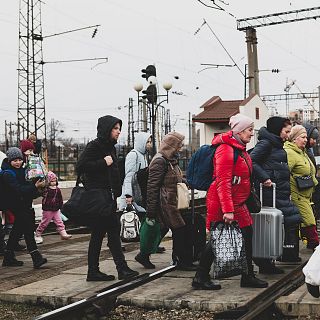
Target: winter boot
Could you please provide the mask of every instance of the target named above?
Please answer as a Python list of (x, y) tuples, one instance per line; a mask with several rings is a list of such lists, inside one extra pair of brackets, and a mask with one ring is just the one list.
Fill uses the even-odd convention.
[(269, 265), (259, 266), (259, 273), (262, 274), (283, 274), (285, 271), (274, 265), (276, 264), (273, 263), (271, 261)]
[(7, 267), (12, 267), (23, 266), (23, 261), (18, 261), (15, 256), (14, 251), (10, 250), (5, 250), (4, 254), (4, 258), (2, 264), (2, 266)]
[(217, 280), (213, 281), (210, 278), (209, 274), (205, 274), (204, 271), (199, 268), (194, 277), (192, 283), (192, 287), (196, 290), (219, 290), (221, 289), (221, 285), (220, 284)]
[(145, 255), (140, 252), (135, 256), (135, 260), (140, 263), (140, 264), (144, 266), (144, 268), (149, 269), (154, 269), (155, 267), (155, 266), (150, 260), (150, 255)]
[(268, 287), (268, 283), (255, 277), (255, 275), (253, 271), (253, 266), (249, 266), (248, 269), (248, 273), (246, 274), (242, 274), (240, 285), (240, 287), (259, 288), (264, 288)]
[(67, 230), (62, 230), (60, 231), (61, 239), (64, 240), (68, 240), (73, 237), (72, 236), (72, 235), (69, 234), (65, 231)]
[(307, 238), (307, 248), (310, 249), (314, 250), (319, 244), (319, 239), (315, 225), (310, 225), (312, 226), (302, 227), (301, 228), (301, 234)]
[(110, 281), (115, 280), (115, 276), (106, 274), (100, 271), (99, 268), (95, 269), (90, 269), (90, 267), (87, 274), (87, 278), (86, 281)]
[(118, 279), (121, 280), (126, 280), (134, 277), (138, 275), (139, 274), (138, 272), (133, 270), (129, 268), (127, 264), (126, 263), (122, 265), (124, 266), (118, 267), (117, 266), (118, 275)]
[(43, 264), (47, 263), (47, 259), (42, 257), (41, 253), (37, 250), (33, 250), (35, 251), (30, 252), (31, 257), (33, 261), (33, 265), (35, 269), (39, 269)]

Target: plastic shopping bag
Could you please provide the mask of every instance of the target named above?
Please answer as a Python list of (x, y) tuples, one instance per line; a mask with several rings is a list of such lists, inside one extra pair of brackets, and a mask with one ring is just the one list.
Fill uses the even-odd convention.
[(210, 239), (212, 247), (214, 257), (213, 266), (213, 278), (222, 278), (229, 277), (241, 274), (247, 272), (247, 266), (244, 241), (241, 230), (236, 222), (232, 222), (231, 224), (226, 224), (223, 222), (218, 222), (214, 224), (211, 230), (211, 237)]
[(317, 246), (314, 252), (306, 265), (302, 270), (305, 276), (305, 282), (312, 285), (316, 286), (320, 286), (320, 246)]
[(140, 230), (140, 250), (142, 254), (148, 254), (155, 253), (157, 249), (161, 239), (161, 235), (160, 226), (159, 222), (154, 219), (150, 219), (146, 217), (143, 221)]
[(26, 174), (26, 179), (29, 180), (33, 180), (44, 179), (47, 175), (48, 172), (43, 161), (40, 156), (36, 155), (29, 155), (27, 162), (25, 174)]

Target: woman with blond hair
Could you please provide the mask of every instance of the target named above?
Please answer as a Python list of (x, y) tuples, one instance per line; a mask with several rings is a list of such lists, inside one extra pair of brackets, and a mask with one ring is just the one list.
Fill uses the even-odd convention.
[(316, 169), (306, 152), (307, 136), (306, 129), (301, 125), (297, 125), (292, 128), (289, 137), (289, 141), (286, 142), (284, 148), (287, 153), (288, 163), (289, 169), (291, 174), (290, 179), (291, 197), (294, 203), (299, 209), (302, 219), (301, 227), (300, 229), (302, 238), (307, 238), (307, 248), (314, 249), (318, 246), (319, 240), (316, 228), (316, 223), (311, 204), (312, 204), (312, 195), (315, 187), (318, 183), (315, 177), (315, 171)]

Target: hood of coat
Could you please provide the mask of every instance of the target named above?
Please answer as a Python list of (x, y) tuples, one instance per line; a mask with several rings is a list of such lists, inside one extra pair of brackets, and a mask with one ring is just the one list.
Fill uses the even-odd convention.
[(258, 140), (266, 140), (270, 141), (272, 145), (282, 148), (284, 143), (280, 136), (270, 132), (266, 127), (261, 127), (258, 133)]
[(185, 138), (185, 136), (177, 132), (171, 132), (166, 135), (165, 135), (160, 144), (159, 151), (164, 157), (170, 160), (171, 159), (176, 159), (180, 148), (183, 146), (183, 142)]
[(290, 149), (300, 154), (304, 154), (305, 152), (305, 151), (300, 149), (296, 144), (292, 142), (286, 141), (284, 145), (284, 149), (287, 150), (285, 149)]
[(18, 168), (18, 169), (11, 166), (8, 160), (8, 158), (5, 158), (2, 162), (1, 166), (1, 170), (11, 170), (15, 172), (18, 177), (19, 175), (20, 179), (25, 180), (24, 175), (25, 177), (25, 169), (22, 167)]
[(307, 124), (303, 126), (306, 128), (307, 134), (307, 142), (306, 147), (307, 149), (311, 148), (310, 143), (310, 138), (313, 137), (311, 138), (316, 138), (316, 140), (319, 136), (319, 133), (317, 128), (314, 126), (310, 124)]
[(247, 146), (243, 145), (233, 137), (232, 131), (228, 131), (228, 132), (220, 134), (216, 136), (212, 139), (212, 145), (215, 146), (219, 145), (223, 143), (227, 144), (233, 147), (241, 150), (245, 150)]
[(110, 115), (106, 115), (106, 116), (101, 117), (98, 119), (97, 132), (97, 137), (101, 142), (106, 143), (110, 143), (114, 145), (118, 142), (115, 140), (111, 141), (110, 136), (112, 128), (118, 123), (120, 124), (120, 127), (122, 127), (122, 120)]
[(148, 140), (151, 136), (151, 134), (146, 132), (138, 132), (135, 136), (134, 145), (134, 149), (135, 149), (140, 152), (140, 153), (145, 154), (147, 150), (146, 149), (146, 144)]

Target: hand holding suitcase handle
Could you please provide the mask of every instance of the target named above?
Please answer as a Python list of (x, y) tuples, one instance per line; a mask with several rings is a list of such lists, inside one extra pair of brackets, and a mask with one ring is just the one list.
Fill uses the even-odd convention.
[[(271, 184), (270, 188), (272, 185), (273, 189), (273, 208), (276, 208), (276, 185), (275, 183), (271, 183)], [(260, 183), (260, 200), (263, 205), (263, 185), (264, 187), (263, 183)]]

